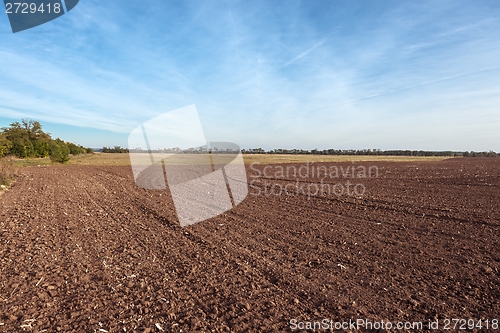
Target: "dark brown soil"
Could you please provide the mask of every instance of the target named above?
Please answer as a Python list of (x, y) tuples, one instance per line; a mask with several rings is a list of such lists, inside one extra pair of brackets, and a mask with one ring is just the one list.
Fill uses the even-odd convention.
[[(290, 331), (290, 320), (317, 321), (325, 318), (338, 321), (361, 318), (390, 321), (424, 321), (449, 318), (500, 319), (500, 159), (456, 159), (439, 162), (403, 163), (373, 162), (379, 169), (379, 178), (352, 179), (367, 186), (364, 196), (325, 194), (308, 197), (304, 193), (254, 196), (254, 187), (242, 204), (225, 214), (186, 228), (179, 227), (168, 191), (145, 190), (135, 186), (130, 167), (24, 167), (15, 185), (0, 197), (0, 332), (126, 332), (214, 332), (269, 332)], [(278, 178), (266, 182), (285, 185), (296, 180)], [(299, 180), (307, 184), (320, 182), (317, 176)], [(346, 182), (343, 178), (324, 180), (329, 183)], [(248, 168), (249, 178), (257, 173)]]

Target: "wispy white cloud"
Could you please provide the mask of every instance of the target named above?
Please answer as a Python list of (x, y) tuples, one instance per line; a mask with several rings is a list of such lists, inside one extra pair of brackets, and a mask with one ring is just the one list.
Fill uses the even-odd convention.
[[(469, 122), (478, 137), (500, 138), (500, 134), (490, 133), (492, 124), (499, 124), (498, 99), (494, 93), (500, 85), (497, 79), (500, 64), (499, 19), (495, 9), (431, 3), (360, 6), (356, 3), (308, 2), (202, 2), (166, 2), (154, 0), (145, 6), (131, 0), (116, 3), (87, 0), (49, 27), (56, 33), (9, 36), (3, 42), (0, 60), (9, 66), (0, 67), (0, 116), (10, 117), (28, 116), (50, 122), (109, 130), (126, 135), (129, 130), (158, 114), (187, 105), (196, 104), (208, 138), (234, 141), (243, 146), (323, 148), (363, 148), (373, 144), (383, 149), (398, 142), (402, 148), (421, 145), (426, 148), (450, 146), (455, 142), (457, 149), (499, 149), (471, 137), (472, 147), (459, 135)], [(458, 120), (447, 122), (446, 134), (440, 134), (438, 128), (458, 114)], [(417, 127), (418, 119), (432, 119), (433, 123), (422, 121)], [(124, 143), (102, 142), (107, 146)]]
[(317, 43), (307, 50), (301, 53), (294, 58), (289, 61), (279, 68), (281, 69), (286, 67), (292, 64), (298, 60), (306, 56), (311, 52), (323, 44), (328, 39), (326, 38)]

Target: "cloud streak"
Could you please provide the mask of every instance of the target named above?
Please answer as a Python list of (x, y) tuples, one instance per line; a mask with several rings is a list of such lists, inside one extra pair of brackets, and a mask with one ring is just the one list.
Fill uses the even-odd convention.
[[(0, 118), (32, 117), (42, 121), (106, 130), (117, 134), (121, 141), (101, 143), (105, 145), (125, 144), (128, 131), (158, 114), (196, 103), (208, 140), (231, 140), (244, 147), (365, 148), (375, 142), (381, 150), (399, 142), (403, 148), (421, 144), (423, 149), (435, 149), (426, 140), (433, 140), (435, 147), (482, 150), (493, 149), (500, 150), (500, 135), (490, 127), (500, 122), (500, 115), (495, 112), (499, 101), (494, 92), (500, 88), (497, 70), (500, 66), (499, 10), (470, 5), (423, 3), (413, 4), (374, 4), (362, 7), (359, 3), (267, 1), (243, 2), (166, 2), (154, 0), (146, 5), (130, 0), (118, 2), (83, 1), (68, 14), (39, 29), (50, 33), (30, 33), (2, 36), (0, 79)], [(466, 139), (454, 134), (463, 132), (467, 122), (477, 137), (488, 137), (491, 143), (472, 137)], [(434, 119), (436, 123), (418, 127), (413, 123), (417, 114), (423, 119)], [(448, 133), (440, 134), (438, 129), (446, 124)], [(385, 129), (381, 135), (375, 124)]]
[(286, 63), (282, 66), (279, 68), (282, 69), (294, 63), (298, 60), (306, 56), (311, 52), (323, 44), (328, 39), (326, 38), (317, 43), (307, 50), (301, 53), (291, 60)]

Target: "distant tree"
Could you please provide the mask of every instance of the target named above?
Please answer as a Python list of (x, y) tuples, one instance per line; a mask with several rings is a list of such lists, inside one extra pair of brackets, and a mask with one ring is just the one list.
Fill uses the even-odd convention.
[(86, 148), (83, 147), (70, 142), (66, 142), (66, 144), (68, 147), (70, 151), (70, 154), (75, 155), (83, 154), (87, 152)]
[(43, 132), (41, 125), (39, 122), (27, 119), (22, 119), (21, 123), (17, 122), (12, 123), (9, 127), (2, 129), (5, 136), (12, 144), (9, 153), (21, 158), (32, 157), (46, 157), (49, 153), (49, 145), (51, 138), (49, 134)]
[(486, 156), (489, 157), (498, 157), (498, 154), (497, 153), (493, 151), (490, 151), (486, 153)]
[(58, 139), (51, 141), (50, 148), (51, 148), (50, 157), (51, 161), (59, 163), (64, 163), (68, 161), (69, 159), (70, 150), (65, 142), (59, 139)]
[(113, 148), (107, 147), (103, 147), (102, 150), (103, 153), (129, 153), (129, 149), (125, 148), (123, 148), (120, 146), (114, 146)]
[(12, 143), (11, 141), (7, 139), (6, 135), (4, 133), (0, 133), (0, 158), (8, 154), (8, 153), (12, 147)]
[(318, 149), (307, 150), (299, 149), (275, 149), (267, 151), (267, 152), (261, 148), (256, 148), (252, 149), (243, 149), (240, 151), (244, 154), (291, 154), (306, 155), (310, 154), (329, 155), (369, 155), (392, 156), (430, 156), (453, 157), (457, 156), (472, 157), (498, 157), (500, 155), (493, 151), (476, 152), (472, 151), (459, 152), (447, 151), (399, 150), (388, 150), (384, 151), (379, 149), (360, 149), (356, 150), (352, 149), (347, 150), (331, 149), (318, 150)]
[[(75, 155), (87, 153), (87, 149), (81, 146), (69, 142), (65, 142), (59, 139), (53, 140), (49, 133), (45, 133), (42, 129), (42, 125), (37, 121), (22, 118), (21, 122), (16, 122), (12, 123), (7, 127), (1, 129), (0, 134), (0, 157), (6, 155), (14, 155), (20, 158), (41, 158), (49, 156), (53, 159), (58, 161), (63, 161), (67, 160), (67, 155), (71, 154)], [(65, 154), (68, 149), (69, 153)]]

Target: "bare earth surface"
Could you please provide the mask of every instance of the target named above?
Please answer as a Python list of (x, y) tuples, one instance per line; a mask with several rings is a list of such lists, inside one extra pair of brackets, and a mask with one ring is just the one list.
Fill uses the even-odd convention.
[[(23, 168), (15, 185), (0, 197), (0, 332), (160, 332), (271, 332), (290, 331), (290, 320), (315, 321), (325, 318), (340, 321), (362, 318), (390, 321), (424, 321), (449, 318), (500, 319), (500, 159), (455, 159), (438, 162), (378, 163), (380, 177), (360, 180), (366, 187), (364, 197), (325, 195), (308, 198), (303, 195), (259, 196), (249, 195), (241, 205), (222, 215), (186, 228), (179, 227), (168, 191), (143, 190), (134, 185), (130, 167), (104, 167), (80, 166)], [(292, 180), (274, 179), (267, 182), (284, 185)], [(317, 176), (300, 182), (319, 183)], [(325, 179), (329, 183), (345, 182), (345, 179)], [(331, 165), (353, 166), (349, 163), (325, 163)], [(249, 177), (256, 174), (247, 166)]]

